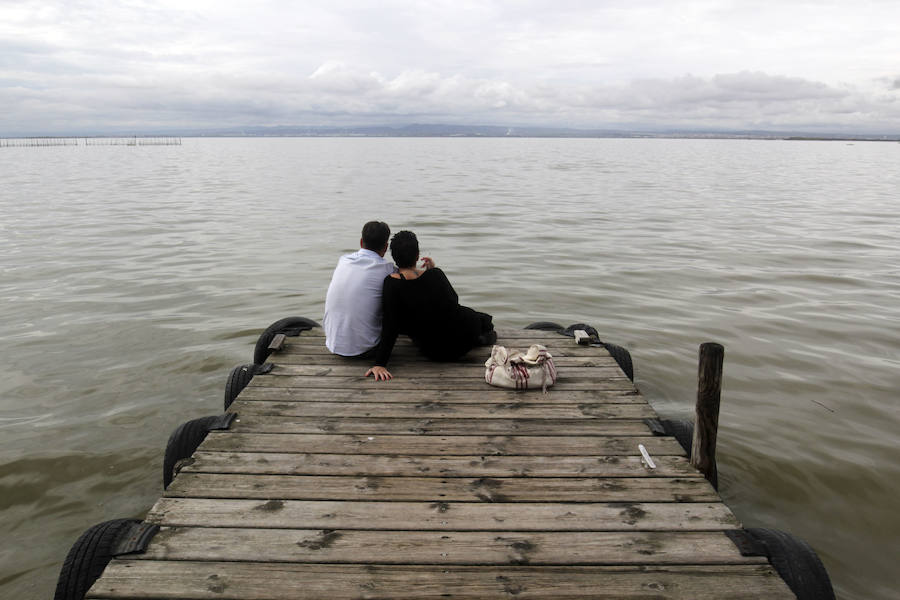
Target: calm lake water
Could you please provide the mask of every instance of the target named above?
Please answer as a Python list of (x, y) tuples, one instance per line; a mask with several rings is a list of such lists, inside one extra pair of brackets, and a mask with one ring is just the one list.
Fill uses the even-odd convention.
[(696, 391), (697, 348), (702, 341), (720, 341), (726, 350), (718, 451), (721, 494), (743, 524), (792, 531), (819, 551), (841, 599), (897, 599), (900, 546), (898, 419), (900, 336), (899, 143), (869, 143), (703, 140), (334, 139), (185, 139), (182, 146), (0, 148), (0, 338), (5, 374), (0, 383), (0, 598), (50, 598), (64, 556), (81, 531), (105, 519), (143, 516), (161, 493), (161, 466), (167, 437), (183, 421), (221, 411), (225, 379), (233, 365), (250, 362), (259, 330), (285, 315), (321, 318), (327, 284), (338, 255), (356, 248), (362, 223), (374, 217), (417, 232), (423, 251), (444, 268), (465, 303), (494, 314), (497, 324), (520, 327), (537, 320), (593, 324), (604, 339), (630, 348), (639, 388), (663, 417), (691, 418)]

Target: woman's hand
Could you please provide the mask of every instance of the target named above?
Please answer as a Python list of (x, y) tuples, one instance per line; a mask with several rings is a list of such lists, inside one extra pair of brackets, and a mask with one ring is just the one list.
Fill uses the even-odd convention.
[(383, 380), (386, 381), (392, 379), (392, 375), (385, 367), (379, 366), (374, 366), (365, 372), (365, 377), (367, 377), (371, 374), (375, 377), (375, 381)]
[(431, 269), (435, 267), (435, 264), (433, 260), (429, 257), (422, 257), (421, 259), (423, 264), (422, 265), (425, 270)]

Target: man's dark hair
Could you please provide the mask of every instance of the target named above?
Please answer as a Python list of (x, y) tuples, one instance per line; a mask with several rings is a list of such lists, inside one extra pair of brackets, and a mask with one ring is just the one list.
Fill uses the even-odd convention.
[(362, 243), (365, 248), (375, 252), (381, 252), (385, 247), (390, 236), (390, 228), (386, 223), (378, 221), (370, 221), (363, 226), (362, 233)]
[(416, 236), (413, 232), (404, 230), (396, 233), (391, 240), (390, 247), (391, 254), (394, 261), (398, 268), (413, 268), (418, 257), (419, 251), (418, 242)]

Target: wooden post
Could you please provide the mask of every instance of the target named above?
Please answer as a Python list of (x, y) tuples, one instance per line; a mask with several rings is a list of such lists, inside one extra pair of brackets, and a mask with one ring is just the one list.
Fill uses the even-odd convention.
[(717, 490), (717, 469), (715, 455), (723, 369), (724, 347), (717, 343), (704, 343), (699, 347), (698, 387), (691, 458), (691, 462)]

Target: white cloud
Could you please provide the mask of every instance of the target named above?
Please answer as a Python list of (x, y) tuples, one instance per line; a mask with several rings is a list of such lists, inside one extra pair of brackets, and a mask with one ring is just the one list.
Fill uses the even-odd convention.
[(207, 1), (5, 0), (0, 8), (0, 135), (61, 130), (283, 124), (372, 123), (418, 121), (484, 124), (595, 127), (720, 127), (734, 129), (770, 127), (900, 132), (897, 107), (900, 5), (872, 0), (845, 6), (841, 3), (693, 0), (644, 2), (446, 1), (422, 2), (391, 0), (377, 6), (341, 0), (296, 3), (271, 0), (255, 4)]
[(343, 96), (364, 94), (370, 91), (382, 88), (384, 84), (383, 79), (375, 73), (363, 73), (353, 69), (341, 62), (329, 61), (317, 68), (308, 78), (315, 90), (323, 93)]

